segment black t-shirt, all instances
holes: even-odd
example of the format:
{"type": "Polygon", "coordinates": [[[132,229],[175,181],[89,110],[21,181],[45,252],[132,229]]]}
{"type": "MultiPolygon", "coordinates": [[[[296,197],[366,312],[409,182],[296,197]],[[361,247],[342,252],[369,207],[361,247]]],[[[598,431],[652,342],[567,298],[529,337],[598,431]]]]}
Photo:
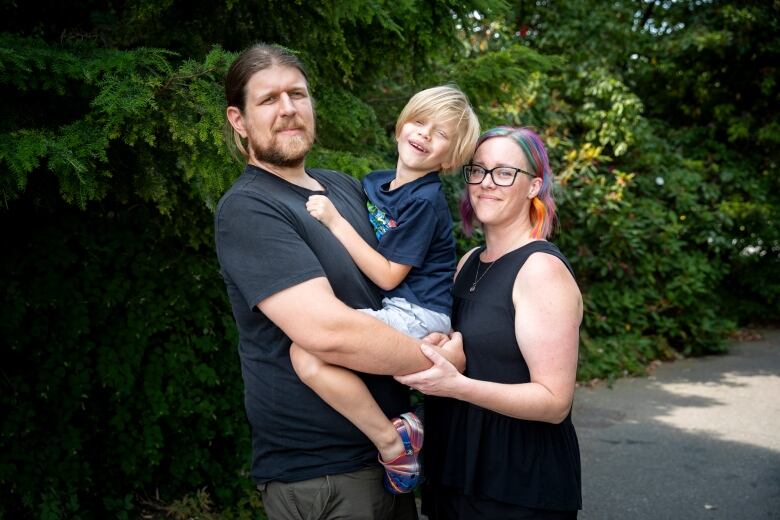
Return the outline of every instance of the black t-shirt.
{"type": "MultiPolygon", "coordinates": [[[[290,339],[255,306],[265,298],[280,291],[316,277],[326,276],[337,297],[353,308],[380,308],[378,289],[357,268],[347,252],[327,228],[308,214],[305,206],[308,196],[317,193],[327,195],[342,215],[370,245],[376,241],[365,211],[365,197],[358,182],[344,174],[323,170],[306,170],[325,188],[325,192],[315,192],[292,184],[259,168],[249,165],[220,201],[214,218],[217,254],[239,332],[239,352],[245,389],[245,408],[252,430],[253,457],[251,475],[259,483],[276,480],[288,482],[353,471],[376,462],[376,450],[364,435],[301,382],[293,370],[289,355],[290,339]]],[[[360,374],[385,413],[391,417],[408,410],[408,392],[390,377],[360,374]]]]}

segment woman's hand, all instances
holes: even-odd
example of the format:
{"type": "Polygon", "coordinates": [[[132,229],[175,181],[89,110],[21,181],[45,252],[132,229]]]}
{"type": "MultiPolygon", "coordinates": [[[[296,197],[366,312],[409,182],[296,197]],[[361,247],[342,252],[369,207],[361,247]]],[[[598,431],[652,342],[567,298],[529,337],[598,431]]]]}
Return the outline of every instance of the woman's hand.
{"type": "Polygon", "coordinates": [[[433,364],[431,368],[417,373],[400,376],[394,376],[396,380],[402,384],[409,386],[427,395],[447,397],[457,397],[458,389],[466,378],[443,355],[436,351],[435,347],[422,343],[421,348],[424,355],[430,359],[433,364]]]}

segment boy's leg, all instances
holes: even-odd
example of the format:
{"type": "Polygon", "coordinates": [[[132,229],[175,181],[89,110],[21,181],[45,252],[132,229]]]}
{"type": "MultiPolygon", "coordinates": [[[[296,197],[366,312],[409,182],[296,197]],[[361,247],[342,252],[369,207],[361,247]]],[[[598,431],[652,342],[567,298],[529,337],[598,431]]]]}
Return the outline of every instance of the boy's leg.
{"type": "Polygon", "coordinates": [[[299,378],[333,408],[346,418],[368,437],[377,448],[383,460],[390,461],[404,453],[404,446],[396,428],[380,408],[364,383],[356,374],[345,368],[328,364],[293,343],[290,349],[292,364],[299,378]]]}
{"type": "Polygon", "coordinates": [[[450,317],[446,314],[424,308],[410,302],[403,298],[394,297],[392,298],[384,298],[382,302],[382,308],[378,310],[366,309],[357,309],[384,322],[399,331],[413,337],[421,339],[434,332],[449,333],[451,329],[450,317]]]}

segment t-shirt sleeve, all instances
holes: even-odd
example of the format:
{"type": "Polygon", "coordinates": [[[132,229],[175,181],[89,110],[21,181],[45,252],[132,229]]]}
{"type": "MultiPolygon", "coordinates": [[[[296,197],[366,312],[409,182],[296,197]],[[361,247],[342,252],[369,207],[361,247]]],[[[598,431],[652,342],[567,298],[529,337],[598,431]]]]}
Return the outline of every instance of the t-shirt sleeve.
{"type": "Polygon", "coordinates": [[[429,201],[419,198],[414,198],[401,208],[396,218],[397,226],[388,230],[382,237],[377,249],[387,260],[406,265],[411,265],[418,268],[422,266],[436,228],[437,217],[435,209],[429,201]]]}
{"type": "Polygon", "coordinates": [[[236,286],[251,310],[255,310],[256,305],[269,296],[310,279],[325,275],[321,264],[296,228],[294,216],[283,208],[247,194],[237,193],[228,198],[220,207],[216,219],[216,236],[217,252],[223,275],[236,286]]]}

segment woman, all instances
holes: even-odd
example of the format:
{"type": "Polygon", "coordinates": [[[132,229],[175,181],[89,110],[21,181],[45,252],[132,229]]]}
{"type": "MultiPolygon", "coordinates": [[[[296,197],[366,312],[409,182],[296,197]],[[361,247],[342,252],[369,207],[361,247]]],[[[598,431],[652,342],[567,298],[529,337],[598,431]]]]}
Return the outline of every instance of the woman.
{"type": "Polygon", "coordinates": [[[568,261],[553,244],[547,242],[555,215],[551,174],[545,149],[538,135],[526,128],[498,127],[480,136],[472,163],[463,167],[468,196],[462,209],[467,230],[475,216],[484,231],[486,246],[469,251],[458,264],[454,290],[453,327],[463,334],[468,369],[462,374],[430,348],[422,348],[435,365],[426,371],[396,378],[432,397],[426,397],[425,421],[426,425],[425,455],[427,482],[422,506],[431,519],[574,519],[581,505],[579,448],[570,415],[575,382],[582,300],[568,261]]]}

